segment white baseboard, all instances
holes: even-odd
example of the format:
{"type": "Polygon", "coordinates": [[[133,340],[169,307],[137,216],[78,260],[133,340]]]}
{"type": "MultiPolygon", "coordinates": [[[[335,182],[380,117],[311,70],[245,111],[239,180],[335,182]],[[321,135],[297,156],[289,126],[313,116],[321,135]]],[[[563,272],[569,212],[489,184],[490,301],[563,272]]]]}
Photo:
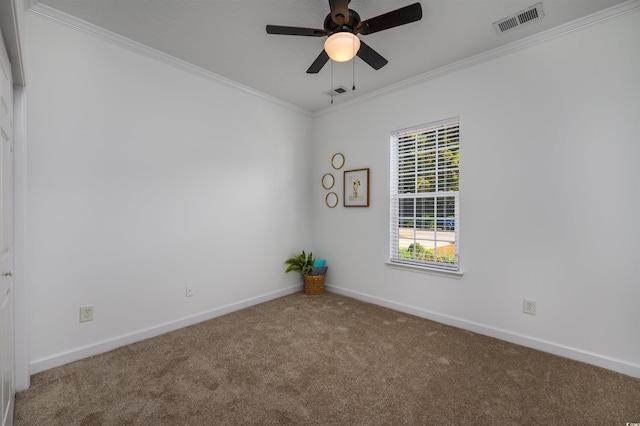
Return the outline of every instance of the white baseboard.
{"type": "Polygon", "coordinates": [[[568,346],[506,330],[451,316],[400,303],[325,283],[326,290],[335,293],[423,318],[505,341],[542,351],[593,365],[618,372],[633,377],[640,378],[640,364],[614,358],[568,346]]]}
{"type": "MultiPolygon", "coordinates": [[[[634,377],[640,378],[640,364],[629,362],[540,339],[462,319],[358,292],[325,283],[325,290],[423,318],[513,343],[594,365],[634,377]]],[[[303,286],[299,285],[268,293],[154,327],[102,341],[30,362],[30,373],[33,374],[105,352],[211,319],[251,306],[301,291],[303,286]]]]}
{"type": "Polygon", "coordinates": [[[76,361],[150,338],[224,315],[235,311],[302,291],[302,284],[275,291],[220,307],[156,326],[94,343],[33,361],[29,364],[30,374],[34,374],[40,372],[76,361]]]}

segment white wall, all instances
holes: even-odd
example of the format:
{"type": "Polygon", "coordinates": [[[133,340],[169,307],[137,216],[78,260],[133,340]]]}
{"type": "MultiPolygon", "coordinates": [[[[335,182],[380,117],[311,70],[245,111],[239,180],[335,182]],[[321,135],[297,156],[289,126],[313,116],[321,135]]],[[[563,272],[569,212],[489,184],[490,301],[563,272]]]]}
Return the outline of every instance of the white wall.
{"type": "MultiPolygon", "coordinates": [[[[487,334],[640,376],[640,275],[639,262],[640,174],[640,13],[636,12],[582,29],[441,77],[348,106],[326,110],[315,120],[314,177],[315,244],[329,261],[327,283],[333,290],[487,334]],[[464,276],[458,279],[394,269],[387,266],[389,225],[389,136],[392,131],[455,116],[461,118],[461,259],[464,276]],[[320,176],[331,171],[330,158],[335,151],[345,153],[346,169],[371,168],[371,208],[360,208],[324,208],[325,190],[320,187],[320,176]],[[537,316],[522,314],[522,298],[537,300],[537,316]],[[347,127],[351,132],[336,132],[347,127]]],[[[342,169],[337,183],[342,192],[342,169]]]]}
{"type": "MultiPolygon", "coordinates": [[[[78,31],[27,14],[27,148],[25,279],[29,293],[31,373],[298,289],[299,277],[283,274],[283,259],[301,248],[311,248],[330,263],[326,282],[332,290],[448,323],[640,376],[639,254],[640,180],[640,80],[640,15],[636,13],[585,28],[490,61],[380,97],[363,98],[355,105],[330,109],[315,118],[229,86],[194,75],[78,31]],[[388,257],[389,135],[391,131],[454,116],[462,117],[461,252],[464,277],[457,279],[393,269],[384,264],[388,257]],[[345,153],[345,169],[371,167],[371,208],[326,208],[320,181],[334,152],[345,153]],[[95,321],[79,324],[78,307],[95,304],[95,321]],[[524,296],[538,301],[537,316],[521,314],[524,296]],[[194,285],[195,297],[184,298],[186,284],[194,285]]],[[[336,188],[342,189],[341,169],[336,188]]]]}
{"type": "Polygon", "coordinates": [[[300,276],[284,275],[284,260],[310,241],[309,212],[312,118],[268,99],[187,72],[74,29],[27,14],[28,127],[26,276],[30,299],[30,352],[32,373],[135,340],[300,289],[300,276]],[[79,306],[95,305],[95,321],[79,324],[79,306]],[[195,297],[185,298],[185,285],[193,285],[195,297]]]}

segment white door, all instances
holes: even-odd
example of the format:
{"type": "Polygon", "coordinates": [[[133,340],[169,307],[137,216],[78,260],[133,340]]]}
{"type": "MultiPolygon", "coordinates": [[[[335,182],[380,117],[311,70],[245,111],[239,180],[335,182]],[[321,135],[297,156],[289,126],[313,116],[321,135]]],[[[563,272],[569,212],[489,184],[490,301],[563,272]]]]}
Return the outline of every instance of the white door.
{"type": "Polygon", "coordinates": [[[13,269],[13,85],[10,65],[2,36],[0,34],[0,365],[1,387],[0,391],[1,401],[1,426],[9,426],[13,424],[14,386],[14,352],[13,269]]]}

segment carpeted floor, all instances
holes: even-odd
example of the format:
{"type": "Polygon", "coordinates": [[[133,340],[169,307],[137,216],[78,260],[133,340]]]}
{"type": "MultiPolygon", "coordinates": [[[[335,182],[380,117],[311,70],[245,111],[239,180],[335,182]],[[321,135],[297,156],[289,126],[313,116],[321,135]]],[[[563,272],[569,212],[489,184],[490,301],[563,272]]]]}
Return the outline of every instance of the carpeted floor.
{"type": "Polygon", "coordinates": [[[31,388],[16,395],[15,425],[396,425],[624,425],[628,422],[640,422],[640,379],[533,350],[334,294],[311,296],[298,293],[32,376],[31,388]]]}

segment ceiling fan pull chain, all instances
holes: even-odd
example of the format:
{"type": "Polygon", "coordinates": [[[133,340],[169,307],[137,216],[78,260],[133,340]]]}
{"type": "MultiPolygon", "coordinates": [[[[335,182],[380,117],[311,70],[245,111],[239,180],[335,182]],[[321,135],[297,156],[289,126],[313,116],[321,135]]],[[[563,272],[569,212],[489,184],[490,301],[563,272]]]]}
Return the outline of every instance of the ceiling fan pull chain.
{"type": "Polygon", "coordinates": [[[356,42],[357,41],[353,40],[353,59],[351,59],[352,64],[353,68],[353,73],[351,81],[353,84],[353,88],[352,86],[351,90],[356,90],[356,42]]]}
{"type": "Polygon", "coordinates": [[[356,88],[355,85],[355,56],[352,60],[352,66],[353,70],[352,79],[352,89],[354,92],[356,88]]]}
{"type": "Polygon", "coordinates": [[[333,63],[335,61],[331,60],[331,87],[330,91],[331,93],[331,103],[332,105],[334,101],[333,100],[334,87],[333,86],[333,70],[334,72],[333,63]]]}

